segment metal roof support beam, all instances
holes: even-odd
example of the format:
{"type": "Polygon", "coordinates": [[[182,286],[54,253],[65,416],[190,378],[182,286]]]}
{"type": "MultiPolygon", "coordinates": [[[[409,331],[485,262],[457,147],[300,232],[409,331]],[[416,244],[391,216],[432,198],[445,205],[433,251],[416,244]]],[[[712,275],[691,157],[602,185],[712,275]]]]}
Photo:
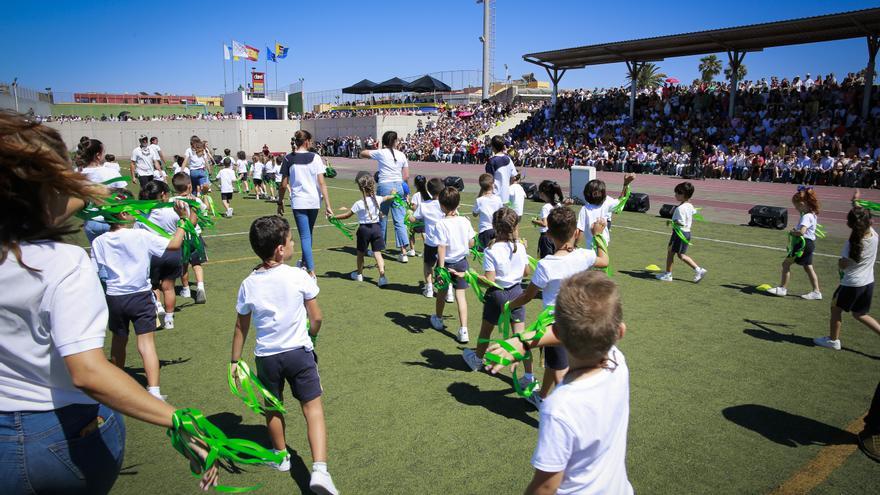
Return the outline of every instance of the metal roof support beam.
{"type": "Polygon", "coordinates": [[[644,68],[646,62],[632,61],[626,61],[626,65],[628,70],[631,81],[630,110],[629,114],[631,123],[634,122],[634,114],[636,95],[638,88],[638,81],[641,70],[644,68]]]}
{"type": "Polygon", "coordinates": [[[729,62],[729,67],[731,71],[729,109],[728,113],[731,120],[734,116],[735,106],[735,100],[738,83],[738,70],[742,64],[746,52],[734,50],[732,51],[727,51],[729,62]]]}
{"type": "Polygon", "coordinates": [[[870,109],[871,97],[874,81],[876,56],[880,47],[880,40],[876,34],[866,36],[869,54],[868,63],[865,72],[865,82],[863,92],[863,99],[861,112],[861,116],[863,120],[867,119],[870,109]]]}
{"type": "Polygon", "coordinates": [[[567,69],[563,69],[560,71],[556,67],[552,68],[552,73],[550,67],[544,66],[545,69],[552,82],[551,104],[554,108],[557,102],[558,92],[558,84],[561,79],[564,75],[567,69]]]}

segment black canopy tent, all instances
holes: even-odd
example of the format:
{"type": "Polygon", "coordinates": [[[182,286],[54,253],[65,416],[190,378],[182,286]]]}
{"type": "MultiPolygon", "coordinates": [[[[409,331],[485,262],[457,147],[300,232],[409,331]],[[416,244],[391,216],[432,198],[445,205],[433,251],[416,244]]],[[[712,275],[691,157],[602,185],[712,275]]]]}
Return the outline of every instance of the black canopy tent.
{"type": "Polygon", "coordinates": [[[377,84],[367,79],[364,79],[351,86],[342,89],[342,92],[348,94],[355,94],[359,95],[368,94],[376,92],[374,88],[378,85],[377,84]]]}
{"type": "Polygon", "coordinates": [[[426,75],[413,81],[407,86],[407,90],[418,93],[443,92],[451,91],[451,87],[443,82],[429,75],[426,75]]]}
{"type": "Polygon", "coordinates": [[[405,80],[395,77],[378,84],[373,88],[372,93],[397,93],[409,91],[408,84],[405,80]]]}

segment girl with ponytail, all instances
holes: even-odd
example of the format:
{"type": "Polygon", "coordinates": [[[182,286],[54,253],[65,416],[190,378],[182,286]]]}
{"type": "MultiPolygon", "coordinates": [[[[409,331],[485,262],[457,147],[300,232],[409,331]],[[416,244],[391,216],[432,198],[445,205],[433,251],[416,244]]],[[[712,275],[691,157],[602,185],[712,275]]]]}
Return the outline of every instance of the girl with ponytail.
{"type": "MultiPolygon", "coordinates": [[[[356,270],[350,274],[352,279],[359,282],[363,280],[364,257],[367,250],[371,250],[376,261],[379,274],[377,284],[380,288],[388,284],[385,274],[384,260],[381,251],[385,249],[385,237],[379,223],[382,216],[380,205],[383,201],[390,201],[396,191],[392,190],[391,195],[384,197],[376,197],[376,185],[373,177],[366,173],[359,176],[356,180],[359,189],[362,194],[362,199],[354,203],[349,211],[329,217],[338,220],[345,220],[357,214],[359,226],[356,235],[356,241],[357,261],[356,270]]],[[[344,206],[340,209],[345,210],[344,206]]]]}
{"type": "Polygon", "coordinates": [[[539,196],[545,203],[541,209],[538,218],[532,220],[532,224],[538,227],[540,232],[538,243],[538,248],[539,260],[556,252],[556,248],[553,242],[547,234],[547,218],[552,210],[557,207],[562,205],[564,198],[561,187],[556,181],[548,180],[543,180],[539,186],[538,191],[539,196]]]}
{"type": "Polygon", "coordinates": [[[787,295],[787,287],[790,277],[790,268],[793,263],[803,266],[811,284],[812,288],[811,292],[801,295],[802,299],[813,300],[821,300],[822,296],[819,285],[818,277],[812,265],[813,254],[815,249],[816,232],[818,225],[818,215],[820,204],[813,187],[807,186],[799,186],[797,191],[792,198],[793,205],[800,213],[799,222],[790,233],[796,243],[798,238],[803,238],[802,249],[798,249],[798,256],[785,258],[782,264],[781,284],[777,287],[771,288],[767,292],[772,295],[783,297],[787,295]]]}
{"type": "MultiPolygon", "coordinates": [[[[405,155],[396,149],[398,142],[398,134],[394,131],[386,131],[382,137],[382,148],[378,150],[362,150],[359,158],[372,159],[378,161],[378,179],[377,194],[384,197],[393,196],[392,191],[404,191],[403,184],[409,181],[409,165],[405,155]]],[[[388,199],[381,204],[382,217],[380,221],[380,228],[384,236],[387,226],[387,217],[390,210],[394,225],[396,244],[400,250],[399,261],[404,263],[408,262],[408,256],[415,256],[415,251],[411,248],[405,222],[406,208],[388,199]]]]}
{"type": "Polygon", "coordinates": [[[819,346],[836,350],[841,350],[840,336],[843,312],[851,312],[855,319],[880,335],[880,323],[869,315],[873,293],[874,281],[874,265],[877,257],[878,241],[877,233],[872,227],[871,212],[855,204],[859,197],[858,189],[853,196],[853,207],[847,215],[847,226],[851,229],[851,233],[842,250],[837,266],[841,272],[840,284],[833,294],[829,336],[814,339],[814,343],[819,346]]]}
{"type": "MultiPolygon", "coordinates": [[[[119,171],[104,165],[104,147],[101,141],[84,137],[79,144],[75,159],[80,165],[80,171],[93,183],[106,185],[113,188],[123,188],[127,184],[122,180],[107,184],[112,179],[121,177],[119,171]]],[[[110,230],[109,224],[104,221],[103,217],[95,217],[84,222],[84,232],[90,244],[94,239],[110,230]]]]}

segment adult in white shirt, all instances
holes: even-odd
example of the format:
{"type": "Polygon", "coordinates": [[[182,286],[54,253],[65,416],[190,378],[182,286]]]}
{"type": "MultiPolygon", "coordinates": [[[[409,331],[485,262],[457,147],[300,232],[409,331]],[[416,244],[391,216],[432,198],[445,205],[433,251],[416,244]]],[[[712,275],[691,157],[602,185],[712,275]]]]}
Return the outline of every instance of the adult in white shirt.
{"type": "Polygon", "coordinates": [[[502,203],[507,204],[509,200],[510,178],[518,174],[512,160],[509,155],[505,152],[506,146],[504,139],[500,136],[494,136],[491,140],[491,144],[494,154],[488,161],[485,169],[486,173],[492,174],[494,179],[495,193],[501,197],[502,203]]]}
{"type": "Polygon", "coordinates": [[[209,155],[207,148],[207,143],[200,140],[199,136],[192,136],[191,141],[191,147],[185,151],[184,160],[182,167],[190,169],[190,176],[194,195],[208,194],[210,190],[209,174],[212,172],[211,167],[213,160],[209,155]]]}
{"type": "MultiPolygon", "coordinates": [[[[67,220],[87,203],[105,197],[108,190],[92,183],[84,176],[70,173],[71,164],[59,133],[15,114],[0,114],[0,124],[9,139],[0,140],[0,155],[17,156],[8,143],[24,144],[35,152],[12,166],[0,167],[0,182],[28,185],[4,192],[3,204],[27,205],[22,215],[4,215],[0,220],[4,258],[0,263],[0,285],[17,288],[0,298],[0,357],[0,427],[18,440],[0,442],[0,493],[109,493],[123,463],[125,430],[122,414],[166,428],[172,427],[175,407],[152,396],[126,373],[106,359],[103,349],[109,315],[101,284],[84,249],[59,241],[61,234],[68,231],[67,220]]],[[[217,483],[216,467],[204,474],[201,484],[204,489],[217,483]]],[[[202,457],[206,453],[190,441],[202,457]]]]}
{"type": "Polygon", "coordinates": [[[316,278],[312,246],[312,234],[323,197],[326,216],[334,215],[324,178],[326,168],[321,157],[316,153],[309,151],[312,145],[312,136],[307,130],[298,130],[292,139],[293,151],[285,156],[281,165],[282,181],[278,191],[277,210],[279,215],[283,215],[283,203],[284,197],[289,185],[291,194],[291,207],[299,235],[302,252],[301,266],[311,274],[312,278],[316,278]]]}
{"type": "MultiPolygon", "coordinates": [[[[93,183],[105,185],[112,187],[124,188],[127,184],[124,180],[108,183],[112,179],[122,177],[118,171],[104,165],[104,148],[101,141],[92,139],[81,142],[79,155],[84,165],[81,172],[93,183]]],[[[99,236],[109,231],[109,224],[104,221],[103,217],[95,217],[84,222],[84,231],[90,243],[99,236]]]]}
{"type": "MultiPolygon", "coordinates": [[[[398,144],[398,134],[393,131],[386,131],[382,137],[382,148],[378,150],[362,150],[359,157],[377,160],[378,167],[377,195],[381,197],[391,195],[393,191],[403,191],[403,184],[408,183],[409,175],[409,166],[406,156],[396,149],[398,144]]],[[[408,256],[414,256],[415,252],[410,248],[408,233],[405,223],[406,209],[393,201],[386,201],[381,204],[382,217],[380,221],[380,229],[384,237],[386,233],[387,225],[387,217],[390,211],[394,224],[396,245],[401,251],[398,259],[402,262],[408,262],[408,256]]]]}
{"type": "Polygon", "coordinates": [[[155,164],[153,151],[149,148],[147,136],[141,135],[139,138],[139,146],[133,150],[131,155],[130,172],[132,178],[137,178],[140,188],[143,188],[146,184],[154,179],[153,173],[157,169],[155,164]]]}

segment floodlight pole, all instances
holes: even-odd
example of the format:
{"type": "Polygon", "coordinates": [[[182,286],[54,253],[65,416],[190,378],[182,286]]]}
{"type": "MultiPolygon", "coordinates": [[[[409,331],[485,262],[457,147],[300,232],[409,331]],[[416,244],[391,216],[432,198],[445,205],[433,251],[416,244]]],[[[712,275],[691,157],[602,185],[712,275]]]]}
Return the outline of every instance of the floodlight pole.
{"type": "Polygon", "coordinates": [[[634,122],[634,113],[636,97],[636,94],[638,90],[638,81],[640,73],[646,62],[626,61],[626,65],[631,79],[630,111],[629,113],[631,122],[634,122]]]}
{"type": "Polygon", "coordinates": [[[742,64],[745,55],[745,51],[739,51],[735,50],[733,51],[728,51],[727,53],[729,61],[729,67],[731,72],[730,85],[730,94],[728,115],[731,120],[734,117],[735,107],[735,101],[738,82],[738,70],[742,64]]]}
{"type": "Polygon", "coordinates": [[[867,35],[868,53],[869,55],[868,64],[865,71],[863,97],[861,116],[863,120],[868,118],[870,109],[871,97],[875,74],[875,62],[877,53],[880,46],[880,40],[877,35],[867,35]]]}
{"type": "Polygon", "coordinates": [[[482,78],[482,99],[489,99],[491,81],[490,80],[491,73],[490,68],[490,48],[492,43],[490,25],[490,2],[493,0],[482,0],[483,6],[483,37],[482,35],[483,51],[482,78]]]}

